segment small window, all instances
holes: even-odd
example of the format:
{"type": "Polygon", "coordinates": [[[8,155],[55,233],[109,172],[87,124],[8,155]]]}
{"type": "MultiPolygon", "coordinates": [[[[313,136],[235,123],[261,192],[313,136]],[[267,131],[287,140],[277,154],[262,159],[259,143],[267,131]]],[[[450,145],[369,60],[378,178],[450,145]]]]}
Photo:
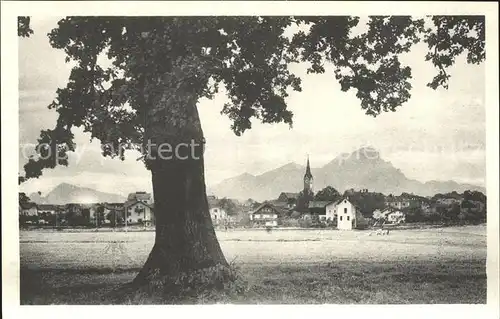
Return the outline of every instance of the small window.
{"type": "Polygon", "coordinates": [[[349,221],[350,217],[351,216],[347,216],[347,221],[349,221]]]}
{"type": "Polygon", "coordinates": [[[347,214],[347,208],[344,208],[344,214],[347,214]]]}
{"type": "Polygon", "coordinates": [[[342,216],[340,216],[340,221],[342,221],[342,216]]]}
{"type": "Polygon", "coordinates": [[[214,209],[214,211],[216,214],[218,210],[216,209],[214,209]]]}

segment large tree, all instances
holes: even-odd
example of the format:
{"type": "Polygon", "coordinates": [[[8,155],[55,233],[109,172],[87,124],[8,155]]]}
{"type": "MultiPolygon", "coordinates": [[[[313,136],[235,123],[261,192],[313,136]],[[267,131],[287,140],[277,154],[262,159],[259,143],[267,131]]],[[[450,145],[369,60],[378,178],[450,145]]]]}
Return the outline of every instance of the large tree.
{"type": "Polygon", "coordinates": [[[19,195],[18,201],[19,199],[19,206],[22,206],[27,204],[30,203],[30,198],[23,192],[19,192],[18,197],[19,195]]]}
{"type": "Polygon", "coordinates": [[[232,200],[225,197],[220,200],[219,201],[218,205],[225,210],[226,213],[231,216],[237,214],[238,210],[238,207],[233,200],[232,200]]]}
{"type": "Polygon", "coordinates": [[[304,191],[300,191],[298,195],[296,204],[295,209],[296,210],[302,213],[306,213],[310,211],[309,210],[308,207],[310,202],[314,200],[314,193],[310,190],[302,190],[304,191]]]}
{"type": "MultiPolygon", "coordinates": [[[[141,149],[144,163],[151,173],[155,201],[156,233],[154,246],[144,266],[132,284],[136,287],[153,284],[175,294],[188,286],[221,286],[231,278],[231,271],[218,243],[209,215],[205,184],[203,151],[204,137],[197,107],[200,97],[213,98],[222,86],[229,101],[221,111],[233,121],[231,128],[238,136],[251,127],[253,117],[267,124],[283,122],[292,125],[292,112],[287,109],[287,97],[290,90],[301,91],[301,80],[287,68],[290,63],[305,62],[312,73],[324,73],[326,63],[331,63],[343,91],[354,90],[367,114],[375,116],[385,111],[392,111],[410,99],[411,68],[400,63],[399,56],[421,40],[426,42],[429,49],[426,58],[438,68],[437,75],[428,83],[431,88],[446,87],[448,78],[446,70],[465,51],[469,63],[478,63],[484,60],[484,17],[431,17],[429,29],[422,19],[407,17],[369,17],[365,31],[352,32],[361,20],[357,17],[336,16],[322,17],[250,17],[65,17],[48,35],[50,43],[54,48],[65,50],[67,60],[75,62],[66,86],[57,90],[57,97],[48,107],[59,114],[55,128],[42,131],[38,140],[38,157],[31,158],[25,166],[25,179],[40,177],[43,169],[68,164],[66,153],[75,150],[72,129],[79,126],[103,144],[103,156],[124,158],[124,149],[141,149]],[[175,157],[160,156],[165,149],[181,151],[175,157]],[[99,62],[102,56],[112,61],[108,66],[99,62]],[[175,148],[182,143],[193,144],[192,148],[175,148]],[[294,30],[292,38],[285,34],[290,26],[294,30]],[[208,277],[210,285],[205,285],[208,277]]],[[[29,19],[19,19],[19,36],[30,36],[29,19]]]]}
{"type": "Polygon", "coordinates": [[[315,194],[314,200],[319,201],[333,201],[338,200],[341,196],[341,195],[336,189],[331,186],[327,186],[315,194]]]}

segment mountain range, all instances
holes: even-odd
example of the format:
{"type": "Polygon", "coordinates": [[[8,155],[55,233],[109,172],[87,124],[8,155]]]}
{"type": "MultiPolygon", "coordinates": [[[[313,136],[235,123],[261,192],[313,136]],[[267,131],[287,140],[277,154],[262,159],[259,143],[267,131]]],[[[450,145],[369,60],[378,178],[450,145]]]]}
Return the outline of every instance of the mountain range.
{"type": "Polygon", "coordinates": [[[81,187],[66,183],[61,183],[51,191],[43,197],[38,193],[33,193],[28,195],[30,200],[38,204],[54,204],[58,205],[70,203],[99,203],[104,202],[113,203],[120,202],[122,203],[127,199],[120,195],[102,192],[94,190],[95,189],[81,187]]]}
{"type": "MultiPolygon", "coordinates": [[[[322,167],[311,169],[314,180],[314,190],[317,191],[327,186],[331,186],[342,192],[348,189],[368,189],[369,191],[397,195],[403,192],[412,193],[423,196],[431,196],[438,193],[446,193],[454,191],[461,193],[466,190],[475,190],[486,193],[484,187],[468,184],[461,184],[454,181],[429,181],[424,183],[406,177],[403,172],[396,168],[389,162],[382,159],[378,151],[369,147],[360,149],[349,154],[341,154],[322,167]]],[[[303,188],[303,178],[305,171],[305,167],[295,163],[289,163],[283,166],[259,175],[254,175],[246,173],[225,180],[208,188],[207,193],[222,197],[241,200],[251,198],[259,201],[276,199],[281,192],[300,192],[303,188]]],[[[66,183],[61,183],[45,196],[35,193],[29,194],[31,201],[40,204],[93,203],[104,202],[123,202],[127,199],[121,195],[102,192],[89,188],[81,187],[66,183]]]]}
{"type": "MultiPolygon", "coordinates": [[[[461,184],[454,181],[430,181],[423,183],[419,181],[407,178],[402,171],[396,168],[389,162],[382,159],[379,152],[375,148],[365,147],[351,153],[341,154],[322,167],[311,169],[314,179],[314,190],[317,191],[327,186],[331,186],[342,192],[348,189],[368,189],[369,191],[397,195],[403,192],[412,193],[423,196],[431,196],[438,193],[447,193],[453,191],[462,192],[466,190],[476,190],[485,193],[485,187],[468,184],[461,184]]],[[[295,163],[289,163],[283,166],[259,175],[253,175],[246,173],[223,181],[210,187],[210,192],[219,197],[225,197],[245,200],[249,198],[260,201],[274,199],[278,197],[281,192],[300,192],[303,188],[303,178],[305,171],[305,167],[295,163]]]]}

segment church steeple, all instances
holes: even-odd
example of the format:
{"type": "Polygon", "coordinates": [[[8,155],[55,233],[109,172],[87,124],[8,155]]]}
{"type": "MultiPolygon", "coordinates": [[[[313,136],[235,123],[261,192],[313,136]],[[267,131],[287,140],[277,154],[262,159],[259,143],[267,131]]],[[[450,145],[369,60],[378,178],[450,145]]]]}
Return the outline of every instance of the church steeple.
{"type": "Polygon", "coordinates": [[[307,163],[305,177],[312,178],[312,174],[310,168],[309,155],[307,158],[307,163]]]}
{"type": "Polygon", "coordinates": [[[304,177],[304,193],[309,192],[309,193],[313,193],[313,178],[310,167],[309,156],[307,158],[307,162],[306,171],[304,177]]]}

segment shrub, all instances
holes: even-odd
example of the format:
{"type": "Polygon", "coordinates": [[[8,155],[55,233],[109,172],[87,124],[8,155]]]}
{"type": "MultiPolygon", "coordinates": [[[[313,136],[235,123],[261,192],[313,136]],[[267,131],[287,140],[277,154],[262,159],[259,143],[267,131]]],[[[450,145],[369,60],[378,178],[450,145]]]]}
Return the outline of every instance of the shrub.
{"type": "Polygon", "coordinates": [[[299,219],[301,215],[301,213],[297,211],[293,211],[290,217],[294,219],[299,219]]]}
{"type": "Polygon", "coordinates": [[[310,228],[312,224],[312,220],[310,219],[300,219],[299,221],[298,219],[299,226],[303,228],[310,228]]]}
{"type": "Polygon", "coordinates": [[[246,227],[251,225],[252,223],[248,214],[244,214],[240,219],[238,223],[239,226],[246,227]]]}
{"type": "Polygon", "coordinates": [[[297,219],[287,218],[283,218],[280,224],[284,227],[299,227],[299,221],[297,219]]]}

